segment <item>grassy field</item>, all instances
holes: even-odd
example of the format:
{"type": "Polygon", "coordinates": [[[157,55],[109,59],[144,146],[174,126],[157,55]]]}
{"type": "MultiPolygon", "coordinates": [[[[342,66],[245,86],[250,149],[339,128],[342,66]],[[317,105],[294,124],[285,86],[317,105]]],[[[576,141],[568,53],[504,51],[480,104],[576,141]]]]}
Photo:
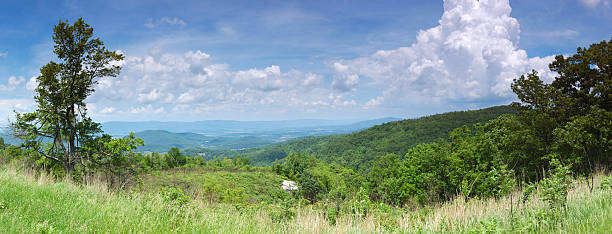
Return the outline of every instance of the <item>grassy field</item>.
{"type": "Polygon", "coordinates": [[[141,186],[135,186],[133,190],[143,192],[161,192],[170,188],[179,188],[187,195],[195,199],[200,200],[207,201],[211,203],[220,201],[258,203],[264,202],[271,203],[270,199],[277,197],[284,192],[280,187],[284,178],[272,172],[263,170],[249,171],[233,170],[235,171],[217,170],[218,171],[199,168],[181,168],[162,171],[155,171],[142,177],[142,182],[141,186]]]}
{"type": "MultiPolygon", "coordinates": [[[[545,204],[535,197],[525,203],[519,202],[519,192],[501,199],[471,200],[457,199],[437,207],[423,208],[411,211],[377,205],[372,205],[367,215],[340,215],[333,226],[328,219],[327,212],[319,206],[302,205],[290,208],[295,214],[294,218],[283,220],[275,219],[276,214],[283,209],[278,205],[251,205],[244,207],[226,204],[208,203],[201,199],[191,200],[185,205],[177,205],[159,193],[146,194],[141,192],[109,193],[101,183],[91,182],[84,186],[78,186],[68,181],[55,181],[43,176],[34,176],[29,173],[8,168],[0,168],[0,233],[75,233],[90,232],[113,233],[165,233],[169,232],[192,233],[359,233],[386,232],[473,232],[574,233],[609,233],[612,227],[612,191],[595,189],[591,194],[585,183],[576,183],[569,195],[567,211],[550,211],[545,204]]],[[[602,177],[598,176],[596,186],[602,177]]]]}

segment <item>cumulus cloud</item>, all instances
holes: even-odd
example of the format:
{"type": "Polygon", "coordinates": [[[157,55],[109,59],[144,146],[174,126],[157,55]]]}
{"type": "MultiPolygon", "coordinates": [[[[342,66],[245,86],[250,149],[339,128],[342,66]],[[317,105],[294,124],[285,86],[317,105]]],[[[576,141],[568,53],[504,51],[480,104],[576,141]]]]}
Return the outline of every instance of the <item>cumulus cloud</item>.
{"type": "MultiPolygon", "coordinates": [[[[551,78],[546,65],[554,58],[529,58],[524,50],[518,49],[518,45],[520,29],[518,21],[510,16],[511,9],[508,0],[446,0],[444,4],[444,12],[438,26],[418,33],[417,42],[408,47],[403,47],[393,50],[382,50],[370,55],[350,60],[341,60],[333,63],[335,89],[348,90],[358,84],[361,76],[373,79],[372,85],[377,85],[383,89],[382,96],[368,101],[370,106],[385,102],[416,103],[430,103],[454,101],[478,100],[513,97],[510,86],[513,79],[533,69],[539,70],[546,80],[551,78]]],[[[574,32],[563,32],[567,35],[574,32]]]]}
{"type": "Polygon", "coordinates": [[[180,54],[166,53],[160,52],[145,56],[127,56],[121,76],[116,78],[104,78],[99,81],[95,92],[88,101],[109,107],[100,114],[123,113],[139,114],[146,113],[160,113],[165,110],[182,111],[193,113],[214,110],[240,109],[244,110],[265,107],[276,107],[280,109],[289,107],[302,108],[315,106],[336,107],[346,107],[357,104],[354,100],[346,99],[341,96],[335,96],[329,86],[321,75],[294,70],[282,71],[279,66],[273,65],[261,69],[257,68],[242,70],[232,71],[227,64],[213,63],[210,55],[201,51],[190,51],[180,54]],[[330,94],[334,95],[332,99],[327,98],[330,94]]]}
{"type": "Polygon", "coordinates": [[[117,110],[113,107],[107,107],[103,109],[99,112],[101,113],[104,114],[111,114],[115,112],[117,110]]]}
{"type": "Polygon", "coordinates": [[[334,73],[334,78],[332,82],[332,88],[342,91],[347,91],[354,90],[354,87],[358,84],[360,80],[357,74],[352,73],[349,69],[349,67],[340,63],[337,62],[333,63],[334,73]]]}
{"type": "MultiPolygon", "coordinates": [[[[131,108],[129,112],[133,114],[149,113],[158,114],[164,113],[165,109],[163,107],[155,108],[150,104],[147,104],[149,105],[136,107],[131,108]]],[[[115,109],[113,108],[111,107],[111,109],[115,109]]],[[[110,108],[105,108],[108,109],[110,108]]]]}
{"type": "MultiPolygon", "coordinates": [[[[321,75],[272,65],[266,67],[238,70],[232,70],[228,64],[214,62],[211,55],[198,50],[181,53],[166,53],[160,48],[151,49],[148,55],[126,55],[121,76],[100,80],[93,95],[88,100],[103,108],[95,113],[111,116],[116,115],[176,114],[215,113],[237,110],[242,113],[253,113],[257,111],[276,114],[286,112],[299,113],[351,111],[356,112],[366,109],[372,112],[384,110],[405,110],[413,106],[433,105],[447,110],[450,105],[459,108],[472,107],[484,103],[489,105],[506,103],[516,98],[510,89],[511,81],[535,68],[547,83],[556,75],[547,68],[553,57],[528,57],[526,51],[518,48],[520,29],[519,22],[510,16],[511,9],[508,0],[445,0],[444,12],[437,26],[419,32],[414,44],[390,50],[381,50],[369,55],[351,59],[342,59],[328,62],[333,73],[330,81],[321,75]]],[[[147,27],[156,27],[161,24],[174,25],[184,25],[180,19],[150,20],[147,27]]],[[[578,35],[577,31],[568,29],[549,33],[562,38],[578,35]]]]}
{"type": "Polygon", "coordinates": [[[38,85],[38,83],[37,76],[33,76],[35,77],[31,77],[26,84],[26,89],[32,91],[36,89],[38,85]]]}
{"type": "Polygon", "coordinates": [[[186,24],[182,19],[175,17],[172,18],[168,17],[162,17],[161,19],[155,20],[151,18],[148,18],[146,24],[145,22],[144,26],[150,29],[152,29],[159,26],[166,25],[177,26],[182,27],[186,26],[186,24]]]}
{"type": "Polygon", "coordinates": [[[0,99],[0,124],[13,117],[13,110],[15,110],[19,112],[30,111],[33,107],[35,104],[33,99],[16,99],[12,98],[14,99],[0,99]]]}
{"type": "Polygon", "coordinates": [[[8,84],[0,84],[0,91],[12,91],[16,89],[16,87],[20,85],[25,82],[25,79],[22,77],[16,77],[12,76],[8,78],[7,83],[8,84]]]}

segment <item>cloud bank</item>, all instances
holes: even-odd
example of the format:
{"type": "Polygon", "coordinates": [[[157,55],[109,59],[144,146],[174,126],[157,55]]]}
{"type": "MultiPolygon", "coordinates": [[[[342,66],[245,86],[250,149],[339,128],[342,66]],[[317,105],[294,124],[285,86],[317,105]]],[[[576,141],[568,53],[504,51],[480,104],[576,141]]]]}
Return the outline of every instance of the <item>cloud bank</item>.
{"type": "MultiPolygon", "coordinates": [[[[510,88],[511,80],[536,68],[544,80],[551,81],[555,74],[548,70],[548,65],[554,57],[528,57],[526,51],[518,48],[520,36],[519,22],[510,15],[511,9],[508,0],[446,0],[444,4],[444,12],[437,26],[418,32],[415,44],[390,50],[381,50],[365,56],[323,62],[329,64],[330,78],[319,74],[271,65],[266,67],[232,71],[229,64],[213,62],[212,56],[200,50],[192,50],[182,53],[169,53],[157,46],[146,55],[127,55],[123,64],[124,68],[120,77],[101,79],[95,93],[88,99],[91,112],[110,118],[117,115],[160,116],[173,114],[177,116],[219,112],[238,113],[237,119],[249,119],[245,115],[261,112],[276,114],[288,113],[294,118],[313,113],[381,113],[387,110],[395,111],[384,115],[407,115],[411,110],[432,106],[440,110],[447,110],[451,107],[460,108],[474,108],[474,104],[483,105],[505,104],[516,99],[510,88]]],[[[162,18],[158,20],[150,20],[145,26],[153,28],[163,24],[185,26],[185,22],[177,18],[162,18]]],[[[563,35],[577,35],[577,31],[561,31],[563,35]]],[[[27,85],[31,89],[35,84],[31,78],[27,85]]]]}
{"type": "Polygon", "coordinates": [[[544,78],[550,80],[553,76],[546,67],[553,57],[539,58],[529,58],[524,50],[518,49],[518,45],[520,29],[518,21],[510,16],[511,9],[508,0],[446,0],[444,4],[444,12],[438,26],[418,32],[417,42],[408,47],[403,47],[393,50],[382,50],[370,55],[350,60],[341,60],[333,63],[335,88],[342,91],[353,90],[365,76],[372,80],[368,85],[380,87],[383,91],[382,95],[371,100],[371,104],[405,105],[416,104],[430,104],[448,102],[470,102],[482,100],[509,99],[514,97],[510,89],[510,85],[513,79],[533,69],[540,71],[544,78]]]}
{"type": "Polygon", "coordinates": [[[0,84],[0,91],[6,92],[15,90],[18,86],[25,82],[25,79],[22,77],[16,77],[12,76],[8,78],[7,83],[8,84],[0,84]]]}
{"type": "Polygon", "coordinates": [[[210,55],[198,50],[179,54],[157,52],[146,56],[127,56],[121,76],[117,78],[105,78],[100,81],[93,96],[88,99],[97,106],[108,105],[101,108],[100,113],[108,115],[121,112],[134,114],[149,113],[159,114],[167,111],[180,113],[187,112],[195,113],[216,110],[231,110],[240,109],[248,111],[263,108],[275,108],[279,110],[294,107],[300,109],[321,106],[344,106],[357,104],[352,100],[345,100],[340,96],[334,95],[323,83],[323,76],[296,70],[282,71],[279,66],[272,65],[262,69],[253,69],[233,71],[229,70],[229,65],[213,63],[210,55]]]}

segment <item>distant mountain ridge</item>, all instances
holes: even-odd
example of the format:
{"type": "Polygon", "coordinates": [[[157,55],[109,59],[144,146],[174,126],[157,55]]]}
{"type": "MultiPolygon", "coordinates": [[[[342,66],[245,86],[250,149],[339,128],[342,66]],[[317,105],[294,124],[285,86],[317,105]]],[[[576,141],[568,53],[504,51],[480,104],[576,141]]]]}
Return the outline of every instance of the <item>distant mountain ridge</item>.
{"type": "Polygon", "coordinates": [[[214,150],[241,150],[268,145],[306,136],[319,136],[348,133],[368,128],[378,124],[398,120],[398,118],[384,118],[355,122],[344,125],[332,125],[340,122],[335,120],[301,120],[279,121],[212,121],[190,122],[111,122],[103,124],[103,129],[106,128],[105,132],[118,137],[126,135],[134,129],[146,129],[135,132],[135,136],[144,139],[145,146],[140,147],[138,151],[166,152],[173,146],[181,149],[192,148],[206,148],[214,150]],[[189,127],[194,127],[188,131],[179,132],[189,127]],[[119,128],[124,129],[119,132],[119,128]]]}
{"type": "Polygon", "coordinates": [[[170,132],[179,133],[187,132],[198,133],[210,136],[219,135],[247,133],[257,132],[298,130],[301,131],[308,129],[314,129],[321,128],[338,130],[336,129],[366,127],[373,126],[370,124],[400,120],[397,118],[386,117],[378,119],[362,121],[332,120],[309,119],[271,121],[245,121],[223,120],[211,120],[190,122],[168,121],[169,122],[155,121],[129,122],[125,121],[113,121],[102,123],[102,129],[105,133],[116,136],[126,135],[132,132],[140,132],[148,130],[162,130],[170,132]]]}

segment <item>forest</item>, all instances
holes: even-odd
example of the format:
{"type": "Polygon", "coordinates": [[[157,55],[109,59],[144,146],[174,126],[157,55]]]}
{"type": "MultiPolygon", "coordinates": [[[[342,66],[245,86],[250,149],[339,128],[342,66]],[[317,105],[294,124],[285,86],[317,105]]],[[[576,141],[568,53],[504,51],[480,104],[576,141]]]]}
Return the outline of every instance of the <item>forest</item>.
{"type": "Polygon", "coordinates": [[[612,39],[578,49],[570,56],[558,55],[548,67],[559,75],[550,83],[544,82],[535,70],[514,79],[511,88],[519,101],[506,106],[499,106],[478,110],[453,112],[386,123],[355,133],[301,138],[285,143],[245,150],[225,151],[193,148],[181,151],[176,147],[165,153],[141,153],[134,150],[147,143],[132,134],[123,138],[115,138],[103,133],[99,125],[86,114],[85,99],[95,91],[96,78],[117,76],[121,69],[114,61],[122,61],[123,55],[108,50],[100,39],[91,37],[93,29],[81,19],[72,24],[61,22],[54,28],[55,53],[61,62],[51,62],[41,68],[35,100],[38,106],[34,112],[20,113],[10,125],[10,134],[23,141],[20,145],[7,144],[0,138],[0,181],[7,186],[0,189],[0,232],[68,232],[122,230],[127,232],[168,231],[191,232],[200,230],[253,231],[296,231],[310,219],[323,220],[323,232],[358,230],[402,232],[454,231],[498,232],[600,231],[610,227],[605,219],[612,217],[612,178],[608,175],[612,160],[612,39]],[[450,206],[461,204],[468,207],[479,202],[510,205],[491,217],[458,218],[448,213],[443,218],[431,216],[450,206]],[[88,222],[77,217],[93,215],[89,205],[101,210],[110,223],[88,222]],[[38,215],[28,208],[20,206],[24,198],[32,199],[39,210],[50,207],[49,213],[38,215]],[[283,180],[295,181],[300,189],[292,192],[283,191],[279,186],[283,180]],[[64,203],[51,203],[48,197],[55,192],[60,193],[64,203]],[[135,220],[119,222],[112,212],[117,212],[135,220]],[[79,205],[67,213],[61,207],[72,202],[79,205]],[[151,213],[153,217],[135,218],[140,212],[151,213]],[[260,222],[252,218],[261,213],[267,218],[260,222]],[[592,216],[581,214],[581,208],[590,209],[592,216]],[[134,211],[123,210],[120,206],[137,207],[134,211]],[[584,220],[592,220],[593,226],[584,226],[584,220]],[[179,225],[195,219],[199,220],[184,226],[179,225]],[[24,194],[28,190],[40,195],[24,194]],[[72,221],[82,226],[70,226],[72,221]]]}

